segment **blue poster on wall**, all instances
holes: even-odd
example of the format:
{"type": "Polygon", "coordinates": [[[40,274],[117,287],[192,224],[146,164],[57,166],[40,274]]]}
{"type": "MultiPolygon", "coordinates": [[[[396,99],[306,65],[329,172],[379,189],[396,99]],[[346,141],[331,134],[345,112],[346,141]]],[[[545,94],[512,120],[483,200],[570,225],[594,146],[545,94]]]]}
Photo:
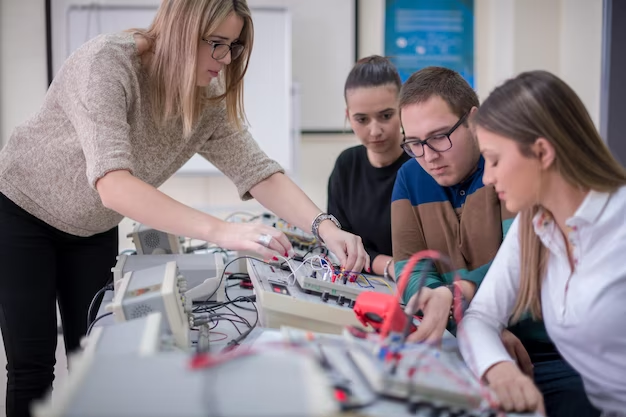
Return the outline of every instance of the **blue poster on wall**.
{"type": "Polygon", "coordinates": [[[473,12],[474,0],[386,0],[385,19],[385,54],[397,67],[403,82],[415,71],[428,66],[442,66],[458,71],[474,88],[474,23],[473,12]]]}

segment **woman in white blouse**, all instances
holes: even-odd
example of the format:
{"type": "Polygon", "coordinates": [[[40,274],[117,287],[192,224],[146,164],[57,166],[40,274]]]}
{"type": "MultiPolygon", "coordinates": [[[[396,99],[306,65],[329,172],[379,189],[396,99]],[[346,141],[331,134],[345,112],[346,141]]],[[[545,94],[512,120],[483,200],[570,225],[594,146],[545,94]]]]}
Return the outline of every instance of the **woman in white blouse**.
{"type": "Polygon", "coordinates": [[[626,271],[626,171],[613,157],[599,135],[583,104],[573,90],[557,77],[544,71],[522,73],[495,89],[478,111],[474,121],[481,151],[486,161],[483,183],[493,185],[509,211],[519,213],[462,322],[459,337],[462,354],[474,372],[494,389],[503,408],[507,410],[544,410],[541,395],[529,377],[523,374],[504,348],[500,338],[502,329],[525,314],[543,318],[549,335],[562,355],[581,375],[591,402],[608,416],[626,415],[626,271]]]}

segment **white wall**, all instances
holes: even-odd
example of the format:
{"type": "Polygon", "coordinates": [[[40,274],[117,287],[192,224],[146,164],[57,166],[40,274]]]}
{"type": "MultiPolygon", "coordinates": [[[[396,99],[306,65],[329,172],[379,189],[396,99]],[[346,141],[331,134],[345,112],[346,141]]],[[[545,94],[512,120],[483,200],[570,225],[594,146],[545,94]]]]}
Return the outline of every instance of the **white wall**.
{"type": "Polygon", "coordinates": [[[0,144],[5,143],[15,126],[35,112],[41,104],[47,88],[47,71],[45,21],[44,0],[0,0],[0,144]]]}
{"type": "MultiPolygon", "coordinates": [[[[475,58],[476,90],[481,100],[485,99],[493,89],[508,78],[522,71],[541,69],[551,71],[564,79],[581,97],[597,126],[599,126],[599,108],[602,40],[602,0],[475,0],[475,58]]],[[[359,28],[360,56],[383,53],[384,17],[385,0],[359,0],[359,28]]]]}
{"type": "MultiPolygon", "coordinates": [[[[532,69],[546,69],[554,72],[568,82],[582,98],[597,126],[599,122],[602,20],[602,0],[475,0],[475,56],[477,92],[483,100],[492,89],[506,79],[521,71],[532,69]]],[[[0,0],[0,140],[6,141],[14,126],[23,121],[39,107],[47,85],[43,0],[0,0]]],[[[335,159],[343,149],[358,142],[352,135],[303,135],[300,146],[299,183],[308,195],[323,209],[326,205],[326,184],[335,159]]],[[[237,209],[254,210],[259,208],[254,202],[241,203],[232,184],[220,177],[194,178],[175,177],[164,184],[160,189],[184,202],[221,216],[237,209]]],[[[359,56],[383,53],[384,14],[384,0],[359,0],[359,56]]],[[[124,222],[121,235],[129,232],[130,222],[124,222]]],[[[124,247],[130,243],[123,241],[124,247]]]]}

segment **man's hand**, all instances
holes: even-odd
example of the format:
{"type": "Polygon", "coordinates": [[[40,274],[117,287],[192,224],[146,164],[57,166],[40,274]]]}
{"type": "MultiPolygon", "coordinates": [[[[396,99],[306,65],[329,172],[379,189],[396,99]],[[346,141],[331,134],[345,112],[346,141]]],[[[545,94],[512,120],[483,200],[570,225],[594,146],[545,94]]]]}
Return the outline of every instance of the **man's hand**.
{"type": "Polygon", "coordinates": [[[440,341],[442,337],[448,322],[453,297],[451,291],[445,287],[439,287],[435,289],[424,287],[408,301],[406,309],[407,313],[414,314],[421,309],[424,317],[416,332],[409,336],[408,341],[413,342],[419,342],[436,343],[440,341]]]}
{"type": "Polygon", "coordinates": [[[520,369],[523,373],[533,379],[533,365],[529,356],[525,348],[519,339],[512,333],[508,330],[504,329],[501,335],[501,339],[509,354],[517,364],[520,369]]]}

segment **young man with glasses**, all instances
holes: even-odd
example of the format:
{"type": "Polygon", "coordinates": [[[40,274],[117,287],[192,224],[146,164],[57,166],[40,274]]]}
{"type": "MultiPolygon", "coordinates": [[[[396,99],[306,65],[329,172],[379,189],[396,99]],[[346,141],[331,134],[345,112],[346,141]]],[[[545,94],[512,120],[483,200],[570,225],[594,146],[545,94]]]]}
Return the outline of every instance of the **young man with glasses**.
{"type": "MultiPolygon", "coordinates": [[[[456,270],[450,270],[441,262],[434,267],[426,262],[420,262],[412,272],[403,299],[424,313],[422,323],[411,337],[413,341],[437,342],[446,327],[453,331],[455,327],[451,314],[454,284],[458,286],[466,302],[471,300],[491,264],[514,217],[500,202],[492,186],[484,186],[482,181],[484,162],[468,121],[480,105],[476,94],[460,74],[446,68],[428,67],[413,74],[402,87],[399,102],[404,138],[401,146],[412,159],[399,170],[393,191],[391,208],[393,253],[396,277],[400,276],[407,261],[414,253],[427,249],[439,251],[448,257],[456,270]],[[454,272],[460,273],[461,282],[452,283],[454,272]],[[424,288],[417,294],[424,275],[424,288]]],[[[588,401],[578,374],[564,362],[548,337],[543,324],[526,318],[503,332],[502,337],[508,351],[525,373],[532,375],[544,398],[548,416],[598,416],[597,412],[588,401]]]]}

